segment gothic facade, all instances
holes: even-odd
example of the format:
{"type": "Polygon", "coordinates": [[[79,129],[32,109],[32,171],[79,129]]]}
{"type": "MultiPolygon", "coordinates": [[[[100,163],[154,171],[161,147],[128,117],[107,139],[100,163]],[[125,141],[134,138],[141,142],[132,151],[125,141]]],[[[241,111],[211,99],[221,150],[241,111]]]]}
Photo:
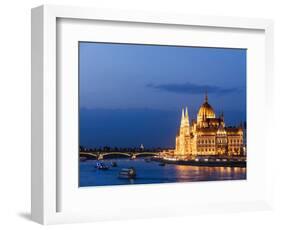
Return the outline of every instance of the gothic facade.
{"type": "Polygon", "coordinates": [[[176,147],[174,153],[174,155],[179,157],[215,155],[235,155],[240,156],[244,154],[243,147],[243,129],[241,124],[239,127],[226,127],[223,114],[217,117],[212,107],[208,102],[208,98],[206,94],[204,102],[199,109],[197,116],[197,121],[189,122],[189,117],[187,108],[182,110],[181,124],[180,125],[179,131],[176,137],[176,147]]]}

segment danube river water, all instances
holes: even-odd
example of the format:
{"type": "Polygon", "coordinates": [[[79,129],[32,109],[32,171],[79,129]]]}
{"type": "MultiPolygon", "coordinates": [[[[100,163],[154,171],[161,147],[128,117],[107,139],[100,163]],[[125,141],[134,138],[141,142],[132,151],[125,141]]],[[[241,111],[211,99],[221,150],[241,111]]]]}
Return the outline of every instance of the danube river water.
{"type": "Polygon", "coordinates": [[[139,158],[132,160],[122,158],[124,159],[110,159],[101,161],[106,165],[109,166],[109,170],[99,170],[95,167],[97,160],[80,161],[79,183],[80,187],[91,186],[117,185],[140,184],[162,183],[179,182],[205,181],[226,180],[237,180],[246,179],[246,168],[224,167],[204,167],[168,164],[161,166],[159,162],[153,161],[146,162],[145,158],[139,158]],[[135,179],[122,179],[118,178],[119,173],[122,168],[127,168],[130,167],[134,167],[137,175],[135,179]],[[117,162],[117,167],[111,167],[111,162],[117,162]]]}

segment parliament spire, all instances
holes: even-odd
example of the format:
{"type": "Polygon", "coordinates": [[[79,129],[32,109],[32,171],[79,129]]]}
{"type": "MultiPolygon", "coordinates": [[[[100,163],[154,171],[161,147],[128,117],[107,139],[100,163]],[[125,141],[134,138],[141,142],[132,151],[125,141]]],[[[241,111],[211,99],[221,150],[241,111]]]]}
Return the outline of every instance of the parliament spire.
{"type": "Polygon", "coordinates": [[[208,103],[208,98],[207,91],[205,91],[205,103],[208,103]]]}

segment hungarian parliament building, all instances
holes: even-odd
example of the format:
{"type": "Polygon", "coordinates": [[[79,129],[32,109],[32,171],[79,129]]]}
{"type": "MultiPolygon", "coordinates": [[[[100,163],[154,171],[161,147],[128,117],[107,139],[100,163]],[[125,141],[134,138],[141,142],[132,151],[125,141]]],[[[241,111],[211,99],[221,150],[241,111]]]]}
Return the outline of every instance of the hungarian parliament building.
{"type": "Polygon", "coordinates": [[[173,155],[178,157],[219,155],[240,156],[245,154],[244,146],[243,141],[243,129],[242,124],[237,127],[226,127],[224,120],[224,115],[222,114],[217,118],[212,106],[208,103],[208,98],[206,94],[204,103],[201,106],[198,112],[197,117],[197,121],[193,121],[190,125],[188,112],[187,108],[182,110],[181,124],[180,125],[179,131],[176,137],[176,146],[173,155]]]}

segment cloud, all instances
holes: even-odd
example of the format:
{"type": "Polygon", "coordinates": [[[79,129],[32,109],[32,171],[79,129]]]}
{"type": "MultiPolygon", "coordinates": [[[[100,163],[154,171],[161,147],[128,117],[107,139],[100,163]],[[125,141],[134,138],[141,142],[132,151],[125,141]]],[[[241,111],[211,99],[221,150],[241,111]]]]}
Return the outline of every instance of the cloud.
{"type": "Polygon", "coordinates": [[[238,92],[241,90],[238,88],[225,88],[217,86],[209,85],[201,85],[195,84],[188,82],[184,82],[186,83],[178,84],[173,83],[167,84],[153,84],[151,83],[146,85],[147,87],[164,91],[173,92],[171,93],[190,94],[202,94],[206,92],[209,94],[226,94],[231,93],[238,92]]]}

